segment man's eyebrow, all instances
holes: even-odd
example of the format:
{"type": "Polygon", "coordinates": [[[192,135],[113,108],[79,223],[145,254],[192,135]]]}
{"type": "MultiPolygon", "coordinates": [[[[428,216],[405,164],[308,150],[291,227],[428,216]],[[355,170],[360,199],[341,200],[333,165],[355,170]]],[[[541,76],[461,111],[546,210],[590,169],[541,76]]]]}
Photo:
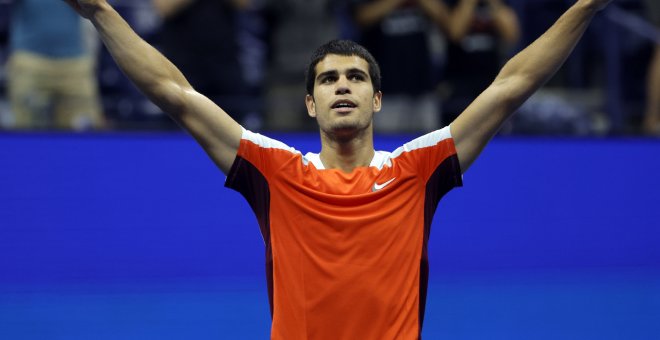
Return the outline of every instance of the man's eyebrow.
{"type": "Polygon", "coordinates": [[[368,75],[367,72],[364,71],[358,68],[352,68],[348,70],[347,74],[353,74],[357,73],[366,76],[368,75]]]}
{"type": "MultiPolygon", "coordinates": [[[[330,71],[323,72],[317,75],[316,79],[320,79],[326,76],[336,76],[340,73],[336,70],[328,70],[330,71]]],[[[368,73],[358,68],[349,68],[346,73],[349,74],[360,74],[366,77],[368,73]]]]}
{"type": "Polygon", "coordinates": [[[320,79],[326,76],[334,76],[338,75],[338,71],[334,70],[330,70],[321,73],[317,75],[316,79],[320,79]]]}

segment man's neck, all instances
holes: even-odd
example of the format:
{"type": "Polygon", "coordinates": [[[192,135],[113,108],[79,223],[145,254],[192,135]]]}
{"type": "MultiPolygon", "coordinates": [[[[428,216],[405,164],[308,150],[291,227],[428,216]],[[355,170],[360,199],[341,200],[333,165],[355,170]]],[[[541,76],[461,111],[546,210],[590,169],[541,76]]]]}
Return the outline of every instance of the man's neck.
{"type": "Polygon", "coordinates": [[[348,174],[358,167],[366,167],[370,165],[375,153],[373,143],[373,134],[367,133],[348,139],[340,139],[332,138],[322,133],[321,135],[322,147],[320,157],[323,164],[326,169],[338,169],[348,174]]]}

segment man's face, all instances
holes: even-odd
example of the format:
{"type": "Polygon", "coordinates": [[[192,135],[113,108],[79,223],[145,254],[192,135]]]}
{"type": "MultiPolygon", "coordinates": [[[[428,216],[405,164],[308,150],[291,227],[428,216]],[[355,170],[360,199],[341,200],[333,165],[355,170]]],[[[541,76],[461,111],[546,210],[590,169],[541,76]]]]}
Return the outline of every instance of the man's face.
{"type": "Polygon", "coordinates": [[[322,131],[331,134],[353,133],[371,127],[374,112],[380,111],[382,94],[378,91],[375,95],[369,74],[367,61],[357,56],[345,56],[329,54],[316,65],[316,77],[314,81],[314,89],[313,96],[307,95],[306,102],[309,116],[316,118],[322,131]]]}

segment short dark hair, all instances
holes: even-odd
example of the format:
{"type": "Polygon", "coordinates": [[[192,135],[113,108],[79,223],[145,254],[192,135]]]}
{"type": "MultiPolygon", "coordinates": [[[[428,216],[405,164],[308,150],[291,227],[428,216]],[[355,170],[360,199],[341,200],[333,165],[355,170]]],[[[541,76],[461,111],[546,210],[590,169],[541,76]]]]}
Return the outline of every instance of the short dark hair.
{"type": "Polygon", "coordinates": [[[367,49],[353,41],[347,40],[332,40],[318,48],[313,54],[307,69],[306,76],[306,86],[307,94],[313,95],[314,86],[316,75],[316,70],[315,68],[320,61],[330,54],[345,56],[357,56],[367,61],[369,68],[369,75],[371,79],[372,85],[375,93],[381,90],[381,75],[380,68],[374,57],[367,49]]]}

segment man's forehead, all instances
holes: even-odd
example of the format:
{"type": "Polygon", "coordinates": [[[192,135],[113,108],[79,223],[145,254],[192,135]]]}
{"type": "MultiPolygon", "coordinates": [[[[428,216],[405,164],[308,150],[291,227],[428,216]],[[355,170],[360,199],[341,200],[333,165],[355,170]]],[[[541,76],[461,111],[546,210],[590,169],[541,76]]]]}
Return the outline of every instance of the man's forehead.
{"type": "Polygon", "coordinates": [[[318,74],[330,71],[336,71],[340,72],[352,69],[358,69],[368,73],[369,66],[367,61],[360,57],[355,55],[348,56],[333,54],[327,54],[316,66],[316,73],[318,74]]]}

